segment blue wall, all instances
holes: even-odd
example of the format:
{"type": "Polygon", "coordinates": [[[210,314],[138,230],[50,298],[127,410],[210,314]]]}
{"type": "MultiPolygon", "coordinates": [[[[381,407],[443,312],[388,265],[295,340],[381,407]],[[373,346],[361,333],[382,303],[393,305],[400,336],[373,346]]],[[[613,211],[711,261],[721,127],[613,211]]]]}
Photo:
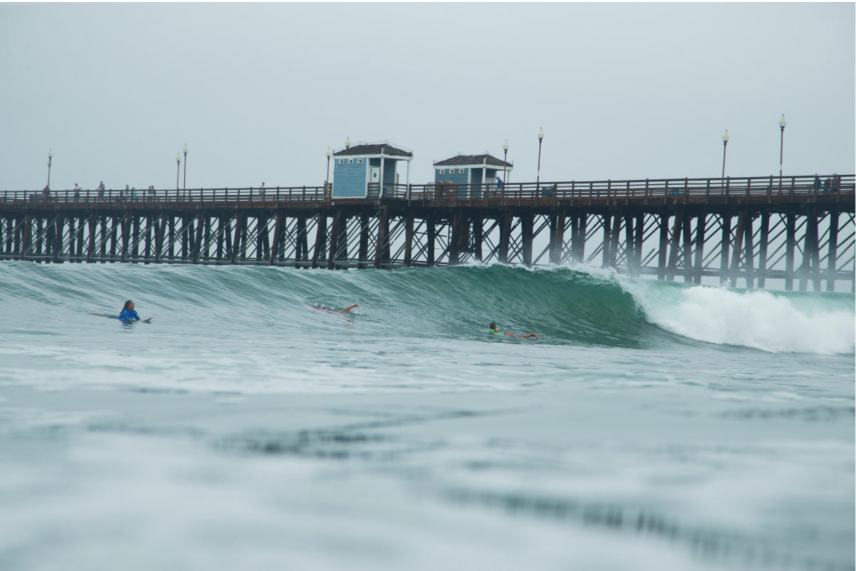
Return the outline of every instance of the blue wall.
{"type": "Polygon", "coordinates": [[[364,158],[362,164],[357,163],[359,159],[353,159],[353,164],[348,164],[349,157],[335,158],[334,174],[333,193],[333,198],[364,198],[366,195],[366,187],[368,160],[364,158]],[[339,164],[339,160],[343,160],[345,164],[339,164]]]}

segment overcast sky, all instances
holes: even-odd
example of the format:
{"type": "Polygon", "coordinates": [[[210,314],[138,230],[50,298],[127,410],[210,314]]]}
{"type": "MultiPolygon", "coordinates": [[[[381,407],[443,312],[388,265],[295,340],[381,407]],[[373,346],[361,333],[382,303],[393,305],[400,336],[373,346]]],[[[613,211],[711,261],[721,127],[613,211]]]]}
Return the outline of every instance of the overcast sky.
{"type": "Polygon", "coordinates": [[[490,153],[501,158],[503,140],[509,140],[514,182],[535,181],[540,127],[544,127],[541,180],[574,180],[719,176],[722,166],[722,133],[730,130],[726,173],[735,177],[778,174],[780,133],[777,120],[785,112],[784,174],[854,173],[856,128],[854,4],[615,4],[329,4],[0,4],[0,189],[41,189],[46,183],[48,149],[54,150],[51,188],[94,187],[103,179],[108,187],[175,188],[177,152],[188,143],[187,187],[319,185],[325,180],[326,148],[341,149],[347,136],[354,142],[388,140],[414,151],[410,182],[433,180],[432,162],[458,154],[490,153]]]}

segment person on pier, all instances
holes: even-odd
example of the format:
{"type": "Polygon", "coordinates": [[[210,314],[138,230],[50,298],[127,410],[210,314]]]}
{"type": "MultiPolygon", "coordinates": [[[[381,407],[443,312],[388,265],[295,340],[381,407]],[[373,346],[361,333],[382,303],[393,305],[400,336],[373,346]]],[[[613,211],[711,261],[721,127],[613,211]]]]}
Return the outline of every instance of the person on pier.
{"type": "Polygon", "coordinates": [[[539,336],[535,333],[531,333],[525,334],[518,336],[510,332],[505,332],[498,330],[495,322],[490,322],[490,333],[504,336],[526,338],[530,338],[539,339],[539,336]]]}

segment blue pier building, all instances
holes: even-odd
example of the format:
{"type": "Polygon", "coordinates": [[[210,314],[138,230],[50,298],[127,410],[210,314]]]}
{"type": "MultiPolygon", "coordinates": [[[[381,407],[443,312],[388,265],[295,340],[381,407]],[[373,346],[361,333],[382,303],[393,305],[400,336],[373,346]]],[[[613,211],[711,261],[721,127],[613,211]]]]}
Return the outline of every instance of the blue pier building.
{"type": "Polygon", "coordinates": [[[351,145],[346,141],[346,148],[333,153],[334,159],[334,181],[332,193],[333,199],[358,198],[374,198],[392,195],[395,190],[403,192],[409,182],[410,162],[413,157],[413,152],[394,147],[388,142],[351,145]],[[405,183],[398,188],[399,182],[398,163],[404,161],[407,167],[405,183]]]}
{"type": "Polygon", "coordinates": [[[513,165],[495,157],[489,154],[479,155],[459,155],[440,161],[434,161],[435,183],[444,183],[448,185],[454,185],[457,189],[458,198],[462,199],[473,198],[481,198],[483,193],[495,189],[497,182],[497,175],[501,178],[507,177],[513,169],[513,165]]]}

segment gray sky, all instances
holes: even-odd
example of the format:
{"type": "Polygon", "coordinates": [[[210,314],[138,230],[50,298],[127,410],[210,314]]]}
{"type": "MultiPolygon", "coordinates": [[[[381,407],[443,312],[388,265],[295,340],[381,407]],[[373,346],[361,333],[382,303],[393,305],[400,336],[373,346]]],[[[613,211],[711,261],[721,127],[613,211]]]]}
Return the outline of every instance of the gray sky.
{"type": "Polygon", "coordinates": [[[48,148],[54,149],[51,188],[95,187],[102,178],[108,187],[175,187],[175,154],[188,143],[187,187],[317,185],[324,182],[327,146],[340,150],[347,135],[354,141],[390,140],[414,151],[410,182],[425,182],[433,178],[432,162],[461,152],[502,154],[502,141],[508,139],[515,168],[511,181],[535,181],[539,127],[544,127],[541,180],[572,180],[719,176],[722,165],[722,133],[729,128],[727,174],[734,176],[778,174],[780,115],[786,113],[784,174],[854,173],[856,127],[854,4],[488,4],[0,4],[0,189],[40,189],[46,182],[48,148]]]}

